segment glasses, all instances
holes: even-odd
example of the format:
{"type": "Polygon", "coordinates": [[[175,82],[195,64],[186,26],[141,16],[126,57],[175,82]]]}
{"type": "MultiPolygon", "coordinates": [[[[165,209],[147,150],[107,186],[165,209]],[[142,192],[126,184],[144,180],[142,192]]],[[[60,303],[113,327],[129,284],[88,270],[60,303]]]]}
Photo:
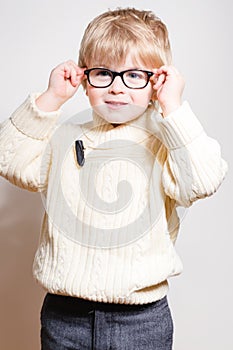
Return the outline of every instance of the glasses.
{"type": "Polygon", "coordinates": [[[120,76],[125,86],[131,89],[142,89],[146,87],[151,77],[154,73],[150,71],[145,70],[133,69],[127,70],[120,72],[111,71],[111,70],[103,68],[92,68],[84,71],[84,74],[87,75],[87,78],[90,85],[96,88],[104,88],[109,87],[117,76],[120,76]]]}

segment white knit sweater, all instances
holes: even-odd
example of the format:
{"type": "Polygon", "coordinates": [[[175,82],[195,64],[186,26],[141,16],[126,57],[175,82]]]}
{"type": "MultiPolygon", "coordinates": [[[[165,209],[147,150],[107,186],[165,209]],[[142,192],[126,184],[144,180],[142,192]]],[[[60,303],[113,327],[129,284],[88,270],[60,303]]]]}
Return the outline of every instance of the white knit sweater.
{"type": "Polygon", "coordinates": [[[117,303],[142,304],[160,299],[167,294],[168,288],[167,280],[170,276],[178,274],[182,271],[182,264],[174,249],[174,244],[178,233],[179,221],[176,211],[177,205],[188,207],[196,200],[213,194],[221,183],[227,170],[227,163],[222,160],[218,143],[207,135],[186,102],[177,110],[164,119],[150,107],[145,113],[136,120],[114,127],[93,113],[93,121],[83,125],[73,124],[56,124],[60,112],[45,113],[39,110],[35,104],[36,95],[32,94],[9,119],[2,123],[0,131],[0,174],[16,185],[29,190],[41,192],[46,210],[42,226],[40,242],[35,258],[33,270],[35,278],[48,292],[74,296],[96,301],[117,303]],[[85,148],[85,163],[82,168],[77,164],[74,144],[77,139],[82,140],[85,148]]]}

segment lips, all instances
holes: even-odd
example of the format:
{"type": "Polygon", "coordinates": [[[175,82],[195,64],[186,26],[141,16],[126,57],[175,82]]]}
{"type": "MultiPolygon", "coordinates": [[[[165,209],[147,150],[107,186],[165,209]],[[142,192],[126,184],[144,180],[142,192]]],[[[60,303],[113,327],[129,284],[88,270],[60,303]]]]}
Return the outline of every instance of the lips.
{"type": "Polygon", "coordinates": [[[110,108],[115,109],[120,108],[124,106],[128,105],[128,103],[123,101],[119,101],[111,100],[109,101],[105,101],[105,102],[110,108]]]}

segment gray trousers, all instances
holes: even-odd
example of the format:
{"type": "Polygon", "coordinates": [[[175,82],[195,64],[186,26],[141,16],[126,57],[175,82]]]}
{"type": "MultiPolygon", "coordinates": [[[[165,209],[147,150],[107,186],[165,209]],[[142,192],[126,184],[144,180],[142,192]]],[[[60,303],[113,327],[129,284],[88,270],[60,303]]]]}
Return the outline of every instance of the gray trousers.
{"type": "Polygon", "coordinates": [[[140,305],[128,305],[93,302],[78,298],[47,294],[45,298],[41,312],[41,340],[42,350],[172,350],[173,328],[173,323],[166,297],[156,302],[140,305]]]}

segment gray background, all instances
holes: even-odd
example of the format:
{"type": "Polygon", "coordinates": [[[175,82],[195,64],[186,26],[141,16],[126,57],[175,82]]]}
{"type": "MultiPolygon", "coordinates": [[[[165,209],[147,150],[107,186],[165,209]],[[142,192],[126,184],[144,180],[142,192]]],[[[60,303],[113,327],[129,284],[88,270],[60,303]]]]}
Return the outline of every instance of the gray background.
{"type": "MultiPolygon", "coordinates": [[[[174,63],[183,74],[186,80],[184,96],[189,102],[210,136],[217,138],[222,147],[223,156],[229,162],[229,171],[226,179],[218,191],[213,197],[196,202],[185,214],[177,243],[177,249],[184,263],[184,271],[182,275],[171,279],[169,298],[175,323],[175,350],[233,350],[232,326],[233,296],[232,277],[232,246],[233,242],[232,233],[231,211],[232,177],[231,171],[232,161],[232,64],[233,60],[232,39],[232,0],[215,1],[179,0],[169,1],[165,0],[125,1],[100,1],[86,5],[82,0],[38,0],[0,1],[0,35],[1,53],[0,57],[1,101],[0,121],[6,119],[31,91],[42,91],[46,88],[49,74],[52,68],[64,60],[71,59],[76,60],[80,40],[87,23],[95,16],[109,8],[113,9],[119,6],[132,6],[142,9],[150,9],[157,13],[168,26],[173,51],[174,63]]],[[[3,179],[0,180],[0,350],[39,350],[39,312],[43,298],[44,292],[33,280],[31,271],[33,258],[37,245],[43,209],[40,195],[27,192],[13,186],[3,179]]],[[[63,109],[63,115],[68,117],[89,107],[86,97],[81,89],[76,95],[63,109]]]]}

